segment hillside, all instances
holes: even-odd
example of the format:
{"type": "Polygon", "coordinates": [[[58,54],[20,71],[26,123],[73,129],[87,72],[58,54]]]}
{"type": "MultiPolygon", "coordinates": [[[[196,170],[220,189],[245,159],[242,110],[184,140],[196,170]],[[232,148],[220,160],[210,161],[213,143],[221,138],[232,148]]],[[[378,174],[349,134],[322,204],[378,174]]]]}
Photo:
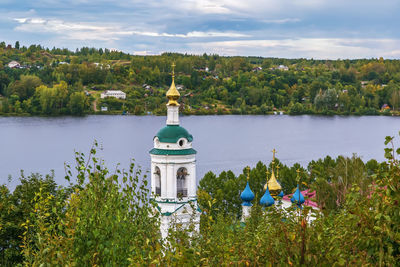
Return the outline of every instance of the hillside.
{"type": "Polygon", "coordinates": [[[0,45],[0,93],[2,97],[0,114],[60,115],[67,114],[78,115],[96,112],[94,108],[107,107],[107,112],[120,114],[124,111],[133,114],[165,114],[165,93],[171,82],[171,63],[176,62],[176,83],[181,95],[181,111],[186,114],[268,114],[281,110],[290,114],[335,114],[350,115],[399,114],[400,94],[400,61],[379,59],[339,60],[292,59],[249,57],[223,57],[216,55],[187,55],[172,53],[166,53],[156,56],[135,56],[118,51],[84,47],[75,51],[57,48],[50,49],[35,45],[20,47],[18,42],[13,46],[7,45],[3,41],[0,45]],[[100,99],[99,94],[105,90],[121,90],[127,94],[126,101],[112,98],[100,99]]]}

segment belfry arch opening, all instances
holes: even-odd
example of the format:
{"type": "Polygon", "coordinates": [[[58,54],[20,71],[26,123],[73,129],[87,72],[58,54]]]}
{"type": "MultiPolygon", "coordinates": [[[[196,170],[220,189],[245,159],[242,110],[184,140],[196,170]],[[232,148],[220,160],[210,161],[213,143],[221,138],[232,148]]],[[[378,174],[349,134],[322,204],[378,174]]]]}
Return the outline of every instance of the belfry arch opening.
{"type": "Polygon", "coordinates": [[[161,177],[160,168],[156,166],[155,168],[154,175],[155,189],[155,193],[157,196],[161,196],[161,177]]]}
{"type": "Polygon", "coordinates": [[[187,186],[187,179],[188,173],[186,168],[182,167],[178,169],[177,174],[177,196],[178,198],[187,197],[188,193],[187,186]]]}

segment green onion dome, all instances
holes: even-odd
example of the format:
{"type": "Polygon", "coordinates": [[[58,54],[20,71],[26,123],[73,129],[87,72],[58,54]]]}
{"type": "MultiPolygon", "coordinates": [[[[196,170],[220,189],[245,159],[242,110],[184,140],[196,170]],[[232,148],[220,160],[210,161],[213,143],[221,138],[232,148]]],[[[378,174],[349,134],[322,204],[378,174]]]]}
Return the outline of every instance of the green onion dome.
{"type": "Polygon", "coordinates": [[[188,142],[192,142],[193,138],[193,136],[184,128],[178,125],[167,125],[159,131],[156,135],[158,138],[160,142],[169,143],[175,143],[181,138],[186,138],[188,142]]]}
{"type": "Polygon", "coordinates": [[[267,207],[272,206],[275,202],[269,191],[268,187],[267,187],[265,192],[263,196],[260,200],[260,205],[267,207]]]}
{"type": "Polygon", "coordinates": [[[243,201],[242,205],[245,206],[252,206],[251,202],[254,198],[255,196],[251,189],[250,190],[249,182],[247,182],[247,184],[244,190],[241,194],[240,196],[243,201]]]}

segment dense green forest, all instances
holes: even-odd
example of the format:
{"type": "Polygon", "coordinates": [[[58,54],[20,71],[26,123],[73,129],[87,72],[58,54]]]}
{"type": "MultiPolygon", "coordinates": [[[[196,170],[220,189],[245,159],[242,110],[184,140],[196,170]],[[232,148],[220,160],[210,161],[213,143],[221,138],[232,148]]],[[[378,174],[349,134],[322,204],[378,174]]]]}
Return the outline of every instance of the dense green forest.
{"type": "Polygon", "coordinates": [[[18,41],[13,45],[6,45],[3,41],[0,45],[0,113],[15,115],[62,115],[66,114],[77,115],[100,112],[101,107],[107,107],[107,113],[119,114],[126,112],[133,114],[165,114],[165,93],[171,82],[171,63],[176,62],[176,83],[181,95],[181,112],[185,114],[270,114],[276,111],[283,111],[289,114],[313,114],[398,115],[400,102],[400,60],[374,59],[344,60],[286,59],[278,58],[246,57],[226,57],[205,54],[201,56],[171,53],[154,56],[136,56],[117,51],[84,47],[75,51],[57,48],[45,48],[39,45],[21,46],[18,41]],[[127,94],[126,100],[111,98],[100,99],[100,93],[105,90],[121,90],[127,94]]]}
{"type": "Polygon", "coordinates": [[[76,152],[76,168],[66,167],[66,178],[70,185],[66,187],[56,186],[53,175],[42,176],[38,174],[20,176],[20,183],[12,193],[5,184],[0,186],[0,266],[226,266],[397,266],[400,259],[400,148],[396,149],[393,137],[386,137],[385,162],[371,160],[366,163],[356,156],[350,157],[327,158],[310,162],[306,169],[297,164],[290,167],[276,161],[279,171],[279,179],[286,193],[292,193],[297,184],[296,170],[300,170],[301,189],[308,188],[317,192],[316,200],[321,210],[313,210],[305,206],[301,210],[295,205],[284,212],[278,204],[264,209],[257,204],[266,181],[265,173],[272,165],[260,162],[251,170],[249,183],[256,196],[251,214],[244,224],[240,222],[241,207],[240,192],[245,187],[247,171],[236,177],[230,170],[219,175],[208,173],[200,182],[197,195],[201,213],[200,228],[199,232],[193,230],[195,226],[183,227],[179,223],[170,228],[168,239],[161,239],[159,214],[149,194],[146,176],[133,162],[126,170],[117,169],[110,172],[96,156],[97,144],[92,147],[89,156],[76,152]],[[309,220],[310,213],[315,217],[314,221],[309,220]]]}

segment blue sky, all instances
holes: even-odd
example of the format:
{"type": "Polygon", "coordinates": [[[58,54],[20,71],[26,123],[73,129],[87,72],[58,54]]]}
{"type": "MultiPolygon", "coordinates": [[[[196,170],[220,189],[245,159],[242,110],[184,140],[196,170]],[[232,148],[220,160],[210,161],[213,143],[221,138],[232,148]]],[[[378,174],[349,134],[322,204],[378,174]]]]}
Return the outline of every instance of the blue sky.
{"type": "Polygon", "coordinates": [[[128,0],[124,1],[98,0],[77,0],[67,1],[45,0],[26,1],[22,0],[0,0],[0,39],[13,45],[17,39],[22,45],[39,44],[49,47],[65,47],[73,50],[78,47],[86,46],[116,49],[133,54],[159,54],[163,52],[178,52],[195,54],[212,53],[229,56],[239,55],[273,57],[331,59],[384,57],[385,58],[400,58],[400,4],[400,0],[382,0],[378,1],[364,0],[227,0],[128,0]]]}

